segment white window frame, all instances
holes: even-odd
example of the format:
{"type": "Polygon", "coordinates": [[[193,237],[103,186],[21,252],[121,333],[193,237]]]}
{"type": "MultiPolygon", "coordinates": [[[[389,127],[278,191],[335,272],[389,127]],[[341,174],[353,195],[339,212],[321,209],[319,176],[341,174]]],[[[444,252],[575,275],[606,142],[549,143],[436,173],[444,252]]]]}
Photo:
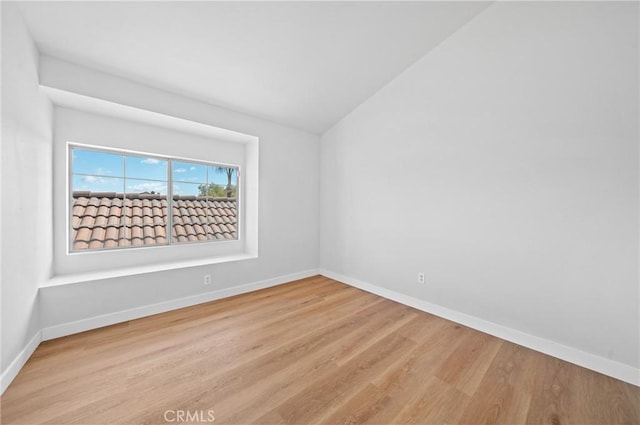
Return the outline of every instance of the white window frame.
{"type": "MultiPolygon", "coordinates": [[[[242,232],[243,226],[241,222],[242,215],[241,188],[242,168],[240,164],[226,163],[176,156],[130,150],[72,142],[67,142],[66,146],[67,154],[67,231],[68,238],[67,243],[67,254],[71,255],[129,249],[159,248],[190,245],[204,243],[228,243],[242,240],[242,232]],[[167,192],[166,196],[167,202],[167,243],[158,245],[120,246],[111,248],[73,249],[73,186],[73,175],[79,174],[73,172],[73,149],[78,149],[145,158],[153,158],[167,161],[167,192]],[[224,168],[232,168],[236,170],[236,239],[219,239],[177,242],[172,242],[173,231],[173,161],[194,163],[194,164],[224,168]]],[[[126,166],[124,166],[122,179],[126,182],[126,166]]],[[[161,180],[137,178],[137,180],[149,180],[159,181],[161,180]]]]}

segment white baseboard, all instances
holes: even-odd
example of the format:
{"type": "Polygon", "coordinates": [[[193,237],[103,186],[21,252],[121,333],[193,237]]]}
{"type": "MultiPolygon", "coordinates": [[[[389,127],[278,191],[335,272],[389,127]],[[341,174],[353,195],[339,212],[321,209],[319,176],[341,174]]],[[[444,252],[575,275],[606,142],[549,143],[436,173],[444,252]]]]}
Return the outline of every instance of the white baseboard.
{"type": "Polygon", "coordinates": [[[217,290],[196,295],[130,309],[57,325],[42,329],[42,340],[48,340],[135,319],[220,299],[258,290],[317,275],[319,273],[317,269],[305,271],[277,277],[260,281],[217,290]]]}
{"type": "Polygon", "coordinates": [[[42,332],[38,331],[31,339],[23,349],[14,359],[0,376],[0,395],[4,393],[4,392],[15,378],[36,349],[42,340],[42,332]]]}
{"type": "Polygon", "coordinates": [[[320,274],[327,277],[380,296],[400,303],[438,316],[494,336],[595,371],[615,378],[640,387],[640,369],[596,355],[546,339],[529,334],[435,304],[404,294],[350,277],[346,276],[324,269],[320,269],[320,274]]]}

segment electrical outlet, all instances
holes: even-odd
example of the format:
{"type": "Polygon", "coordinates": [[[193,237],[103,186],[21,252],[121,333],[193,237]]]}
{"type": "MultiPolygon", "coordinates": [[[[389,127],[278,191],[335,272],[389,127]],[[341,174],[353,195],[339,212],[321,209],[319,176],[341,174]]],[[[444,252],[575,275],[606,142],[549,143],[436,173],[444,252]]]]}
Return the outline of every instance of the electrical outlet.
{"type": "Polygon", "coordinates": [[[204,285],[210,285],[211,283],[211,275],[209,274],[205,275],[204,276],[204,285]]]}
{"type": "Polygon", "coordinates": [[[418,283],[423,284],[425,283],[425,273],[423,272],[419,272],[418,275],[418,283]]]}

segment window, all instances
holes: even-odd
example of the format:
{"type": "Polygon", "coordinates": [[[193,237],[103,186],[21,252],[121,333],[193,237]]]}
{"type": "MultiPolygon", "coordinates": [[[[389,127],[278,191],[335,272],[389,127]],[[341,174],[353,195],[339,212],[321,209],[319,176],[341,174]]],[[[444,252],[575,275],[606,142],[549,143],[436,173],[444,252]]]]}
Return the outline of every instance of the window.
{"type": "Polygon", "coordinates": [[[238,239],[238,166],[135,153],[70,144],[69,152],[70,194],[70,252],[170,245],[238,239]]]}

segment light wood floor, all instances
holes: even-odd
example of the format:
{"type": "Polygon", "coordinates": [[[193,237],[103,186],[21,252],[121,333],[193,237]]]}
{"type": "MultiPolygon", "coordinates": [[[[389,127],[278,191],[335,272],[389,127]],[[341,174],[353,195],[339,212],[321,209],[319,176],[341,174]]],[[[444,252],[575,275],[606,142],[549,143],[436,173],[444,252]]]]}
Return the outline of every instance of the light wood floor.
{"type": "Polygon", "coordinates": [[[209,409],[214,411],[215,424],[407,423],[428,424],[640,424],[640,389],[622,382],[322,277],[313,277],[272,288],[133,321],[42,343],[1,399],[3,424],[165,424],[164,414],[175,422],[175,410],[189,411],[206,424],[209,409]]]}

